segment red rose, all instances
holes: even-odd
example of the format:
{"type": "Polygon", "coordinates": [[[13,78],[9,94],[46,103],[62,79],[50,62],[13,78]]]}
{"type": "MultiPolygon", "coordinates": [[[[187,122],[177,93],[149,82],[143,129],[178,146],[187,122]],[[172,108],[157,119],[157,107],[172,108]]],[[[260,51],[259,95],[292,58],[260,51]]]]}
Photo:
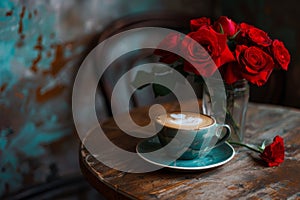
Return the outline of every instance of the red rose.
{"type": "Polygon", "coordinates": [[[236,35],[237,29],[237,24],[233,21],[225,16],[221,16],[214,24],[213,27],[217,32],[221,33],[221,26],[223,30],[225,35],[230,36],[228,37],[232,37],[235,33],[236,35]]]}
{"type": "Polygon", "coordinates": [[[260,86],[266,83],[266,82],[274,67],[274,63],[272,57],[263,51],[259,48],[254,46],[250,47],[248,47],[244,45],[237,45],[235,51],[237,60],[239,64],[240,70],[241,75],[247,80],[254,84],[260,86]]]}
{"type": "Polygon", "coordinates": [[[260,157],[267,163],[269,167],[277,166],[284,161],[284,143],[283,138],[279,137],[281,136],[277,136],[273,139],[273,143],[265,147],[264,151],[260,154],[260,157]]]}
{"type": "Polygon", "coordinates": [[[227,40],[225,35],[217,33],[210,27],[202,27],[196,32],[191,32],[183,39],[182,44],[182,51],[185,56],[190,59],[191,63],[186,62],[184,66],[184,70],[195,73],[195,74],[200,75],[207,77],[212,75],[217,69],[219,67],[228,62],[234,61],[235,60],[231,52],[228,47],[226,42],[227,40]],[[198,48],[197,42],[198,43],[204,48],[198,48]],[[211,65],[212,61],[214,62],[216,66],[211,65]]]}
{"type": "Polygon", "coordinates": [[[240,29],[240,34],[242,37],[246,37],[247,33],[248,30],[252,28],[253,28],[255,27],[246,23],[240,23],[238,26],[239,31],[240,29]]]}
{"type": "Polygon", "coordinates": [[[267,47],[271,45],[272,41],[267,34],[267,33],[251,25],[244,23],[242,23],[238,26],[240,30],[240,34],[239,42],[243,44],[248,44],[252,42],[253,43],[256,45],[262,46],[263,47],[267,47]]]}
{"type": "Polygon", "coordinates": [[[264,47],[270,46],[272,42],[272,40],[268,37],[267,33],[257,28],[253,27],[248,30],[248,35],[249,37],[255,44],[260,45],[264,47]]]}
{"type": "Polygon", "coordinates": [[[203,26],[207,26],[208,24],[208,27],[211,23],[210,19],[206,17],[200,17],[202,18],[194,19],[190,20],[190,25],[191,31],[196,31],[203,26]]]}
{"type": "Polygon", "coordinates": [[[288,51],[285,47],[283,43],[284,42],[282,42],[278,40],[274,40],[272,44],[272,47],[273,55],[276,61],[278,62],[282,69],[287,70],[290,62],[290,55],[288,51]]]}
{"type": "Polygon", "coordinates": [[[178,52],[181,41],[180,34],[174,33],[169,33],[164,39],[158,46],[158,49],[155,49],[154,54],[161,56],[160,61],[165,63],[168,64],[174,63],[175,61],[179,59],[179,56],[171,52],[169,52],[161,49],[168,49],[171,51],[173,51],[178,52]],[[163,47],[165,48],[162,48],[163,47]]]}

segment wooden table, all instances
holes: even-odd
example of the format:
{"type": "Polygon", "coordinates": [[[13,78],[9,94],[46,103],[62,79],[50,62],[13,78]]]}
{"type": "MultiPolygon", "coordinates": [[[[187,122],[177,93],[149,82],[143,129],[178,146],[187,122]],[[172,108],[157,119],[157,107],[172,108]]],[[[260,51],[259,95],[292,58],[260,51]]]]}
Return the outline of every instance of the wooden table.
{"type": "MultiPolygon", "coordinates": [[[[138,174],[121,172],[110,168],[104,165],[96,159],[82,146],[80,152],[80,163],[82,171],[87,180],[100,192],[109,199],[300,199],[300,111],[295,109],[267,105],[255,104],[250,104],[248,109],[247,118],[245,141],[250,143],[257,144],[261,143],[265,139],[271,139],[276,135],[280,135],[284,138],[285,144],[285,161],[278,167],[269,168],[259,158],[256,153],[250,151],[244,148],[236,148],[236,155],[230,162],[220,167],[205,171],[199,171],[187,173],[171,171],[167,169],[163,169],[153,172],[138,174]]],[[[134,139],[128,140],[122,131],[117,128],[112,119],[102,124],[102,128],[115,144],[125,149],[133,151],[139,139],[134,139]]],[[[146,124],[150,120],[146,118],[148,110],[147,108],[139,108],[132,111],[132,117],[141,124],[146,124]]],[[[178,106],[166,105],[166,110],[176,110],[178,106]]]]}

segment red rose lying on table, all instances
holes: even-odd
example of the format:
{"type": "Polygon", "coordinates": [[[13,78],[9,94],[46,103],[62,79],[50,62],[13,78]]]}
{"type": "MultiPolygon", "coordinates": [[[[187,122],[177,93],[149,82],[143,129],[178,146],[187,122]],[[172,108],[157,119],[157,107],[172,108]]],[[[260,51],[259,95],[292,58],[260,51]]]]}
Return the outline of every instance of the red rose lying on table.
{"type": "Polygon", "coordinates": [[[284,160],[284,142],[282,137],[278,136],[276,136],[273,140],[273,142],[267,146],[265,146],[263,142],[262,146],[257,146],[257,147],[247,144],[240,143],[236,142],[229,142],[232,144],[239,145],[245,147],[258,153],[260,153],[260,157],[264,160],[269,167],[279,166],[284,160]]]}
{"type": "Polygon", "coordinates": [[[283,140],[280,136],[276,136],[273,141],[274,142],[267,146],[266,146],[262,153],[260,155],[261,158],[267,163],[269,167],[277,166],[284,161],[284,144],[283,140]]]}

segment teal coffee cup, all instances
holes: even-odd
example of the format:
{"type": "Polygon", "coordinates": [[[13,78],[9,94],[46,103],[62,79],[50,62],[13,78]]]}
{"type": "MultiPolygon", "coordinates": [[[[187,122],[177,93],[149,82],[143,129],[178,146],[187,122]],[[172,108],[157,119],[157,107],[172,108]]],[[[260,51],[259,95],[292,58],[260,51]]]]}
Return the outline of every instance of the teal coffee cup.
{"type": "Polygon", "coordinates": [[[165,114],[156,117],[155,120],[156,127],[158,131],[158,137],[161,144],[168,155],[174,158],[179,159],[189,160],[194,159],[198,157],[202,157],[206,155],[214,148],[222,144],[227,140],[230,135],[231,130],[229,126],[225,124],[218,124],[214,118],[210,116],[196,113],[188,112],[174,112],[165,114]]]}

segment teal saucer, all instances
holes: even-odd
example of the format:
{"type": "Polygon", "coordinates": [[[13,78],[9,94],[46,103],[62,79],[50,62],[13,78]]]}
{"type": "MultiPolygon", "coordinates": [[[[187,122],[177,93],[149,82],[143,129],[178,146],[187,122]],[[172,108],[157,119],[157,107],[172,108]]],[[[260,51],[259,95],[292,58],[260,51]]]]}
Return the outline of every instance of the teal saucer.
{"type": "Polygon", "coordinates": [[[208,169],[220,166],[230,161],[234,157],[235,153],[234,148],[227,142],[211,150],[205,157],[199,158],[199,157],[192,160],[177,160],[173,161],[163,150],[160,154],[149,154],[149,152],[153,152],[158,150],[162,148],[162,146],[159,141],[158,137],[155,136],[144,140],[137,145],[136,149],[137,153],[141,158],[150,163],[166,168],[180,170],[201,170],[208,169]]]}

